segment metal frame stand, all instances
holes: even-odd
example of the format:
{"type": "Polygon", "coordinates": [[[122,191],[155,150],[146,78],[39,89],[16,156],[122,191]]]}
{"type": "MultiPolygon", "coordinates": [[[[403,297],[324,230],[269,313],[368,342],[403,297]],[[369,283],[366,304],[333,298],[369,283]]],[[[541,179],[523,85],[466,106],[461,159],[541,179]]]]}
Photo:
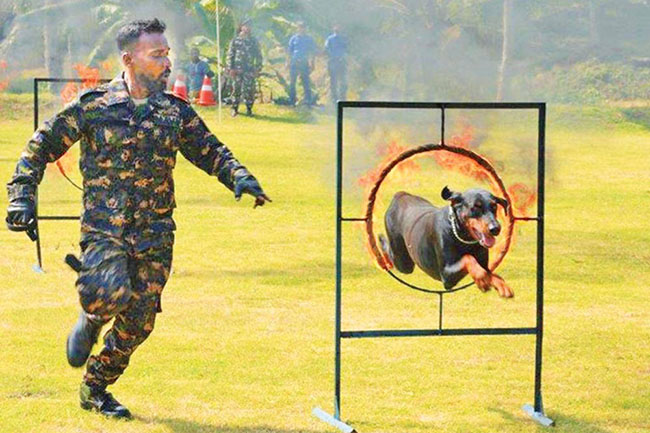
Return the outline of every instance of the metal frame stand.
{"type": "MultiPolygon", "coordinates": [[[[41,240],[40,235],[39,220],[57,220],[61,221],[66,220],[80,220],[80,216],[65,216],[55,215],[51,216],[45,215],[39,215],[38,208],[38,194],[37,192],[35,207],[36,211],[35,220],[36,245],[37,263],[33,266],[33,270],[40,273],[44,272],[43,268],[41,240]]],[[[33,93],[34,131],[38,130],[39,122],[39,92],[38,87],[40,82],[61,83],[67,83],[71,82],[78,83],[82,83],[87,80],[76,78],[37,78],[39,77],[33,79],[33,93]]],[[[98,82],[103,83],[109,82],[111,79],[99,79],[98,82]]],[[[73,182],[69,179],[67,180],[71,182],[73,182]]]]}
{"type": "Polygon", "coordinates": [[[355,432],[354,428],[341,420],[341,339],[393,337],[450,336],[479,335],[535,335],[535,344],[534,405],[525,405],[521,408],[534,420],[544,426],[552,426],[555,422],[544,414],[541,385],[542,379],[542,359],[544,284],[544,239],[545,169],[545,139],[546,103],[465,103],[451,102],[439,103],[417,102],[410,103],[402,102],[339,101],[337,105],[337,144],[336,217],[335,332],[334,408],[333,416],[319,408],[315,408],[312,413],[320,419],[346,433],[355,432]],[[442,318],[443,294],[439,294],[439,325],[437,329],[358,330],[343,331],[341,327],[342,305],[342,222],[365,222],[366,218],[346,218],[342,214],[343,182],[343,120],[344,108],[424,109],[441,109],[441,135],[443,142],[445,125],[444,114],[445,109],[476,109],[491,110],[495,109],[538,110],[538,142],[537,193],[538,197],[537,216],[524,219],[537,222],[536,317],[536,326],[520,328],[459,328],[455,329],[443,328],[442,318]]]}

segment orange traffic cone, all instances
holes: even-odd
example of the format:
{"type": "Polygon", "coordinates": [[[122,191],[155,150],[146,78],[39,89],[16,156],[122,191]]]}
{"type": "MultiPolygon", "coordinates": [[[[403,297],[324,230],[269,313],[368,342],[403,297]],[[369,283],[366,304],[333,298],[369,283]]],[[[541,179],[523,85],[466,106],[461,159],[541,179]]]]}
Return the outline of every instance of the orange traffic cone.
{"type": "Polygon", "coordinates": [[[204,78],[202,86],[199,95],[199,99],[197,104],[203,106],[213,106],[217,104],[215,100],[211,82],[210,78],[206,75],[204,78]]]}
{"type": "Polygon", "coordinates": [[[177,96],[186,100],[188,100],[188,96],[187,89],[185,82],[185,78],[183,74],[178,74],[176,79],[172,88],[172,93],[173,93],[177,96]]]}

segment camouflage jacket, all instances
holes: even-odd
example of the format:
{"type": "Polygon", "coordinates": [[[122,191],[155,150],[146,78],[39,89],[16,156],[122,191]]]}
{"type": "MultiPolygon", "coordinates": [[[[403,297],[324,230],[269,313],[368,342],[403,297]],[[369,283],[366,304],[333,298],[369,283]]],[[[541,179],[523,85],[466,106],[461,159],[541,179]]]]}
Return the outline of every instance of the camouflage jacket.
{"type": "Polygon", "coordinates": [[[176,162],[176,155],[179,150],[189,161],[209,174],[218,177],[219,181],[232,190],[235,178],[249,173],[233,156],[229,149],[214,136],[189,104],[173,95],[163,92],[150,96],[144,105],[136,107],[130,97],[124,79],[120,76],[111,82],[86,92],[39,128],[29,141],[18,163],[14,174],[7,187],[10,199],[18,197],[34,197],[47,163],[57,161],[76,141],[80,140],[80,168],[83,178],[83,209],[81,219],[82,241],[85,235],[106,235],[118,237],[137,236],[171,231],[175,229],[172,213],[175,205],[172,171],[176,162]]]}
{"type": "Polygon", "coordinates": [[[231,42],[228,54],[228,67],[233,70],[239,70],[247,72],[260,70],[262,67],[262,54],[257,40],[251,36],[244,38],[237,36],[231,42]]]}

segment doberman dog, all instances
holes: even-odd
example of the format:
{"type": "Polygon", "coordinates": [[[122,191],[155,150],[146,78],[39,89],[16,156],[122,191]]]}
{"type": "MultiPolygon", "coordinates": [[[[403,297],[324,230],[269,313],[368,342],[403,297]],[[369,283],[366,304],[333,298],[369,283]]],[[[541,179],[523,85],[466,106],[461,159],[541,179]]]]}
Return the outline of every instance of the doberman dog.
{"type": "Polygon", "coordinates": [[[502,231],[496,216],[497,205],[502,205],[508,212],[508,202],[482,189],[470,189],[462,193],[453,192],[446,185],[441,192],[442,198],[452,203],[439,209],[423,198],[404,192],[396,193],[385,215],[385,224],[388,240],[381,234],[379,238],[383,250],[399,271],[406,274],[412,273],[416,265],[431,277],[442,282],[446,290],[453,288],[468,273],[481,291],[486,292],[493,286],[501,297],[509,298],[514,296],[513,291],[500,276],[488,270],[488,251],[495,243],[495,237],[502,231]]]}

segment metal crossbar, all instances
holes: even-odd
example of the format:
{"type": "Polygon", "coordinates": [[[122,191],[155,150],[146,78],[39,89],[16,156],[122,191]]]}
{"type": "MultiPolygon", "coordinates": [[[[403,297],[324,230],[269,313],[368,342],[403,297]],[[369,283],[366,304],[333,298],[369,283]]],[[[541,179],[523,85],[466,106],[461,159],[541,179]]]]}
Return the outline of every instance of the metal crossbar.
{"type": "MultiPolygon", "coordinates": [[[[544,288],[544,256],[545,146],[546,104],[533,102],[484,103],[456,102],[400,102],[378,101],[339,101],[337,105],[337,154],[336,201],[336,243],[335,258],[336,262],[335,285],[336,294],[335,299],[334,378],[334,410],[332,416],[318,407],[312,412],[320,419],[345,432],[354,432],[354,428],[341,421],[341,339],[414,337],[486,335],[535,335],[534,405],[524,405],[522,409],[537,422],[545,426],[554,425],[553,421],[544,414],[541,389],[544,288]],[[356,108],[413,109],[437,109],[441,111],[441,138],[444,143],[445,127],[445,109],[456,109],[501,110],[505,109],[524,110],[536,110],[538,114],[537,214],[532,217],[516,217],[520,221],[532,221],[537,224],[536,303],[536,325],[532,327],[488,328],[463,328],[457,329],[443,328],[443,296],[446,292],[428,291],[439,295],[439,329],[348,330],[341,330],[342,314],[342,223],[347,222],[366,222],[367,218],[353,218],[343,217],[342,210],[343,186],[343,130],[344,110],[356,108]]],[[[400,283],[412,287],[409,283],[397,278],[400,283]]]]}

